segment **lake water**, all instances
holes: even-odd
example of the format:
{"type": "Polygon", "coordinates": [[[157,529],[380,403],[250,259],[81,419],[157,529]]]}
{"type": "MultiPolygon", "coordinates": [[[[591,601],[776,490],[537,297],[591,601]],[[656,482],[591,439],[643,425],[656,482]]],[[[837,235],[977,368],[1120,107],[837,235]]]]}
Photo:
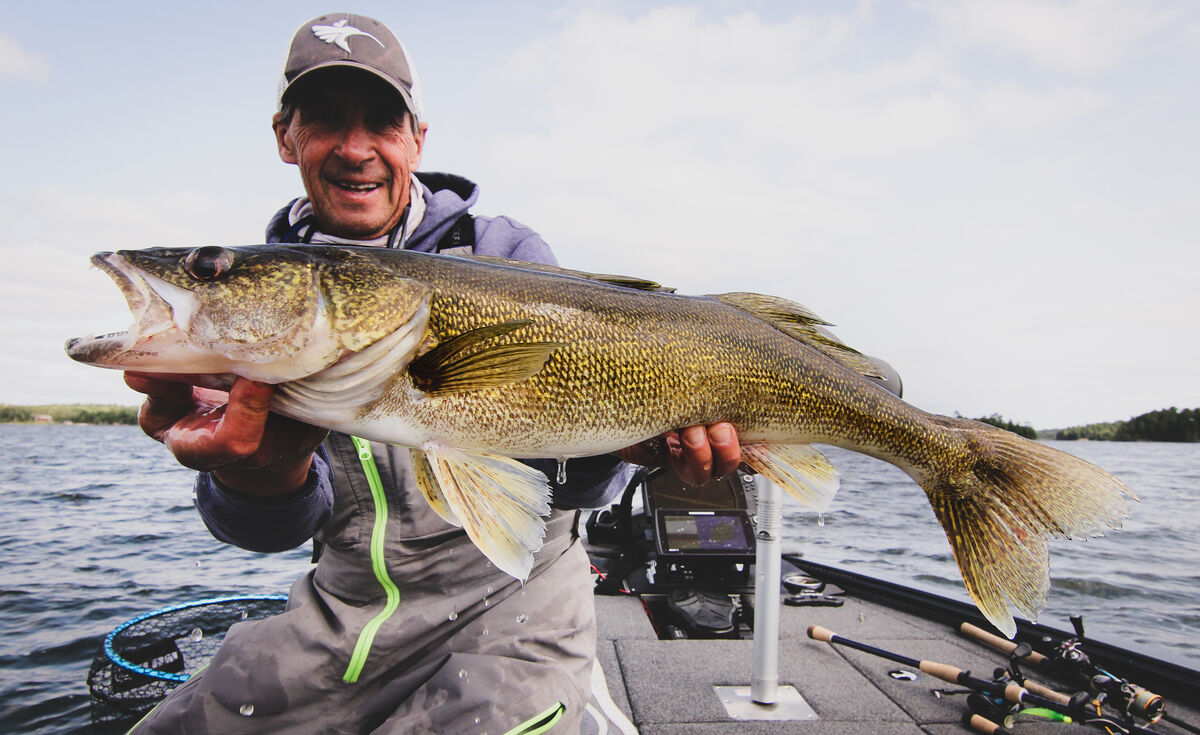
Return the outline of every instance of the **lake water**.
{"type": "MultiPolygon", "coordinates": [[[[0,425],[0,708],[0,733],[86,733],[89,720],[88,667],[105,633],[137,614],[176,603],[231,594],[283,593],[308,566],[309,548],[273,555],[254,554],[220,544],[207,533],[191,505],[192,472],[177,466],[164,449],[132,427],[0,425]]],[[[1200,444],[1132,444],[1055,442],[1056,446],[1104,466],[1127,482],[1141,497],[1123,531],[1098,540],[1051,544],[1054,586],[1041,622],[1068,629],[1067,615],[1083,613],[1090,636],[1200,668],[1200,502],[1193,491],[1200,486],[1200,444]]],[[[842,488],[832,510],[822,515],[796,512],[785,515],[786,549],[802,551],[809,559],[966,599],[947,544],[920,489],[896,468],[863,456],[831,449],[827,453],[842,472],[842,488]]]]}

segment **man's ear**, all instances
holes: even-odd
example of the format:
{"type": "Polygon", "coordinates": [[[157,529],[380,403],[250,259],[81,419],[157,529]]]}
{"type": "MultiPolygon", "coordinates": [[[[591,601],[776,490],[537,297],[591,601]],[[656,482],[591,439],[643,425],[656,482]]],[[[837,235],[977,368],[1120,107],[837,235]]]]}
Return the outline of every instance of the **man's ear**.
{"type": "Polygon", "coordinates": [[[282,113],[276,113],[272,119],[272,127],[276,138],[279,155],[283,162],[291,164],[298,164],[295,147],[295,142],[290,133],[290,125],[282,119],[282,113]]]}
{"type": "Polygon", "coordinates": [[[413,136],[413,145],[410,149],[409,161],[410,169],[414,171],[418,170],[420,166],[420,162],[428,129],[428,123],[420,122],[417,126],[417,130],[413,136]]]}

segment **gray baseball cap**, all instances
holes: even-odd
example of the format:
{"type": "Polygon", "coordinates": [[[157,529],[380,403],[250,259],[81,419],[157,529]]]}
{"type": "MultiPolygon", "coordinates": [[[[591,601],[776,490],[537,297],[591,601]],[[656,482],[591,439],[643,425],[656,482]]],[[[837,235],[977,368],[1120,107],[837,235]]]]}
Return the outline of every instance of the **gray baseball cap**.
{"type": "Polygon", "coordinates": [[[379,21],[362,15],[338,13],[320,16],[305,23],[294,34],[285,64],[280,93],[281,101],[297,81],[315,70],[332,67],[347,67],[360,69],[376,76],[390,84],[400,94],[409,110],[418,121],[424,121],[419,80],[411,60],[403,46],[388,27],[379,21]]]}

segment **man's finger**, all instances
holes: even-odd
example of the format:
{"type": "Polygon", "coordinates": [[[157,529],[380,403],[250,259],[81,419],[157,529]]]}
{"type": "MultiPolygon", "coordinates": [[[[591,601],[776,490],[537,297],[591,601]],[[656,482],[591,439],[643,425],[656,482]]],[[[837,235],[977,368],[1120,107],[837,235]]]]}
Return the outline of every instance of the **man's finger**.
{"type": "Polygon", "coordinates": [[[149,436],[162,442],[164,432],[192,409],[192,386],[181,383],[169,383],[133,373],[126,372],[123,379],[130,388],[148,396],[138,410],[138,422],[141,429],[149,436]]]}
{"type": "Polygon", "coordinates": [[[736,431],[731,424],[723,422],[711,425],[707,429],[708,439],[712,454],[712,476],[720,478],[728,477],[736,470],[741,461],[741,449],[736,431]]]}
{"type": "Polygon", "coordinates": [[[713,457],[706,428],[703,424],[685,428],[679,431],[679,454],[672,454],[672,465],[677,474],[686,482],[695,486],[703,485],[712,479],[713,457]]]}
{"type": "Polygon", "coordinates": [[[229,395],[229,400],[215,434],[214,439],[227,448],[232,455],[244,457],[254,453],[262,442],[264,430],[269,415],[274,386],[246,379],[239,378],[231,389],[229,395]]]}

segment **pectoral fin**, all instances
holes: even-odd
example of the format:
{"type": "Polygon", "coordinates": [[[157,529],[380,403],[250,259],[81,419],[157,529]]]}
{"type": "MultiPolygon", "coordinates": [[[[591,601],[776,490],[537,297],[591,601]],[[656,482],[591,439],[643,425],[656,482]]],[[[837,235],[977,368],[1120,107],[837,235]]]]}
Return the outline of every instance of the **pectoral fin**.
{"type": "Polygon", "coordinates": [[[540,371],[555,349],[562,347],[559,342],[493,343],[493,341],[531,323],[527,320],[518,320],[480,328],[460,334],[438,345],[413,361],[409,366],[414,385],[427,394],[434,395],[491,388],[509,384],[531,377],[540,371]]]}
{"type": "Polygon", "coordinates": [[[457,527],[462,527],[462,523],[451,510],[442,492],[429,461],[424,452],[416,449],[410,449],[410,464],[414,474],[415,481],[423,496],[434,511],[446,522],[457,527]]]}
{"type": "Polygon", "coordinates": [[[540,548],[545,531],[544,516],[549,514],[550,485],[544,474],[513,459],[501,456],[470,453],[450,447],[429,444],[422,447],[431,473],[440,487],[447,506],[479,549],[501,570],[520,580],[525,580],[531,571],[534,552],[540,548]]]}
{"type": "Polygon", "coordinates": [[[759,444],[742,446],[742,459],[752,469],[778,485],[800,502],[819,511],[827,510],[839,486],[838,472],[821,453],[810,445],[782,445],[759,444]]]}

